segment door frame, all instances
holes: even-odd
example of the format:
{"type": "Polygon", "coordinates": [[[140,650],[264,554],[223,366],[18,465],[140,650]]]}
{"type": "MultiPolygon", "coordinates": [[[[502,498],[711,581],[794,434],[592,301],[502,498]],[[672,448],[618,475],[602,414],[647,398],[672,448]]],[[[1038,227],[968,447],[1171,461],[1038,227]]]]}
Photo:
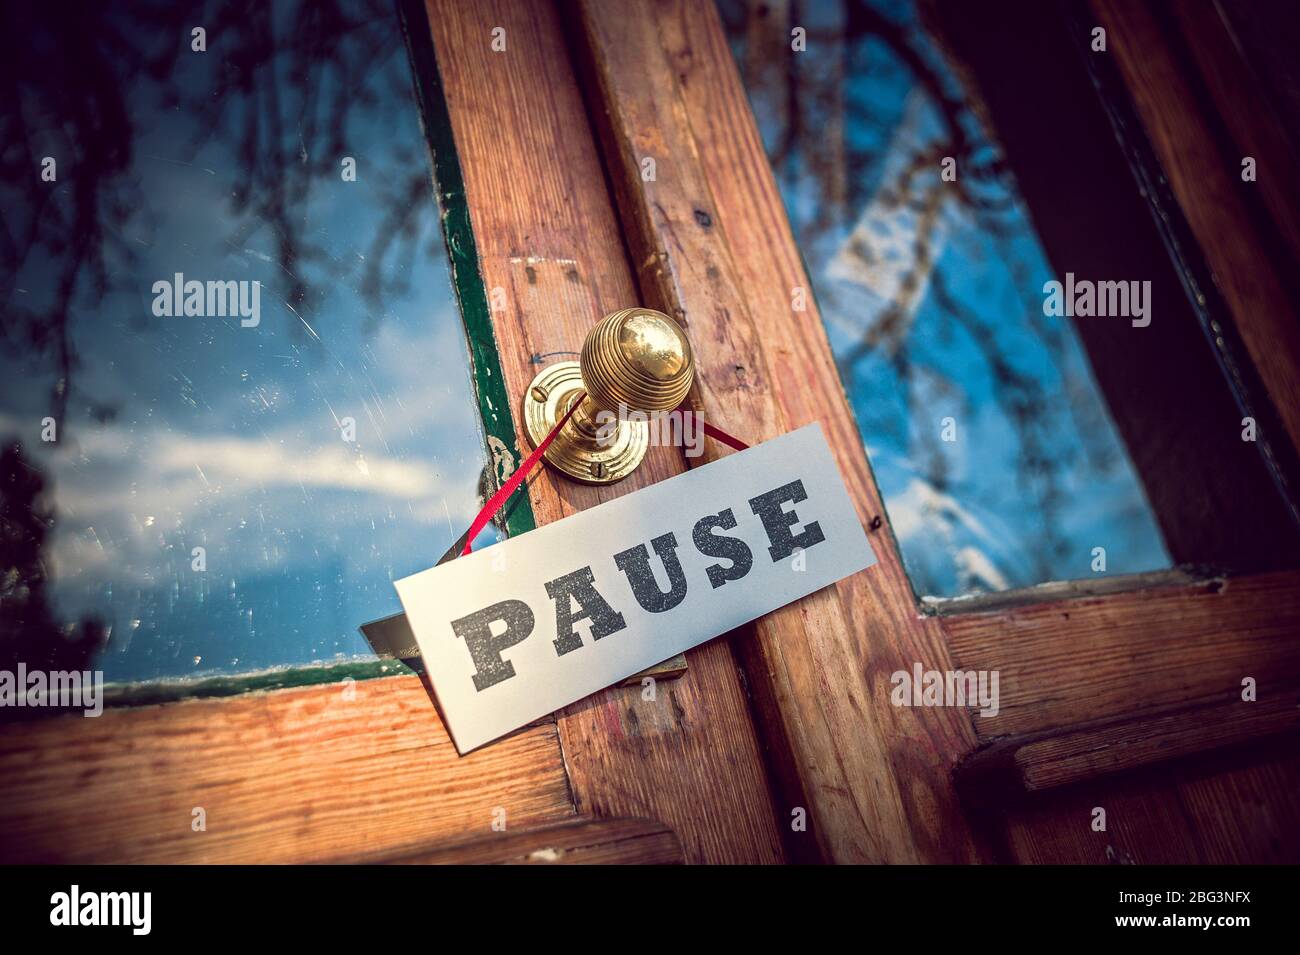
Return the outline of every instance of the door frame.
{"type": "MultiPolygon", "coordinates": [[[[111,710],[97,720],[62,717],[0,729],[0,771],[7,783],[0,815],[0,856],[13,861],[310,861],[344,857],[408,856],[491,829],[501,810],[515,831],[587,817],[648,817],[674,832],[686,861],[970,862],[998,858],[971,802],[1025,794],[1296,731],[1300,576],[1292,572],[1206,580],[1181,577],[1118,579],[1103,594],[1065,583],[928,610],[917,606],[811,293],[802,312],[791,305],[794,289],[812,290],[714,6],[697,0],[426,2],[439,82],[423,85],[444,95],[455,146],[434,144],[442,206],[481,400],[490,396],[492,451],[504,476],[527,445],[512,416],[541,354],[575,349],[602,314],[635,302],[666,310],[686,325],[700,365],[693,405],[713,422],[751,442],[820,421],[880,564],[689,653],[689,671],[648,710],[637,689],[611,688],[463,758],[457,755],[420,679],[412,675],[111,710]],[[891,705],[889,675],[919,663],[927,670],[1000,669],[1005,715],[985,722],[971,710],[891,705]],[[1258,676],[1261,703],[1244,710],[1232,699],[1244,676],[1258,676]],[[506,53],[490,47],[496,27],[505,27],[506,53]],[[641,175],[645,157],[657,160],[651,181],[641,175]]],[[[527,487],[532,520],[540,525],[684,470],[688,461],[661,447],[629,481],[599,489],[538,475],[527,487]]],[[[1275,400],[1291,395],[1285,369],[1264,375],[1275,400]]],[[[1229,300],[1238,325],[1254,319],[1229,300]]],[[[704,460],[726,452],[710,443],[704,460]]]]}

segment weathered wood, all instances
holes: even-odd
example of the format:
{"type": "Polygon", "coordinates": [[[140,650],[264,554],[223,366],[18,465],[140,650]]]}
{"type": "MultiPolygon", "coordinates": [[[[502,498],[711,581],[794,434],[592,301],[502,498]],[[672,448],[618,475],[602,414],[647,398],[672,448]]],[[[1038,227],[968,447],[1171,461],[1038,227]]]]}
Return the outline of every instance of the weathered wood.
{"type": "Polygon", "coordinates": [[[1282,572],[1045,603],[941,618],[957,666],[963,670],[997,670],[1000,674],[1000,713],[973,721],[981,740],[1051,730],[1141,713],[1157,715],[1179,705],[1218,704],[1255,705],[1241,701],[1243,678],[1255,678],[1258,700],[1274,700],[1300,685],[1300,572],[1282,572]]]}
{"type": "Polygon", "coordinates": [[[1300,728],[1300,703],[1295,693],[1277,700],[1245,705],[1241,700],[1226,704],[1178,710],[1165,716],[1137,720],[1114,727],[1075,731],[1024,745],[1015,757],[1027,790],[1036,791],[1228,746],[1255,741],[1300,728]]]}
{"type": "MultiPolygon", "coordinates": [[[[782,205],[713,4],[643,0],[613,5],[590,1],[575,8],[574,42],[585,65],[591,113],[596,118],[644,299],[681,319],[692,338],[698,365],[695,401],[709,420],[753,443],[816,420],[821,422],[879,557],[881,565],[766,617],[735,637],[783,787],[783,811],[806,807],[817,849],[824,858],[846,861],[966,860],[975,857],[973,840],[958,806],[950,777],[951,766],[974,742],[969,725],[956,710],[908,710],[889,705],[888,674],[920,660],[928,667],[947,668],[946,655],[937,624],[919,615],[892,539],[782,205]],[[806,290],[807,311],[792,311],[795,288],[806,290]],[[642,175],[646,159],[654,159],[654,177],[642,175]]],[[[798,854],[815,848],[795,839],[790,843],[798,854]]]]}
{"type": "MultiPolygon", "coordinates": [[[[1225,157],[1218,149],[1201,100],[1164,36],[1166,32],[1147,5],[1111,0],[1092,0],[1091,7],[1099,24],[1107,29],[1109,51],[1117,62],[1152,145],[1189,224],[1206,257],[1244,343],[1285,426],[1293,447],[1300,448],[1300,326],[1293,300],[1269,256],[1259,254],[1271,246],[1252,220],[1241,194],[1240,157],[1225,157]]],[[[1294,173],[1291,169],[1268,169],[1260,175],[1288,177],[1294,173]]]]}
{"type": "MultiPolygon", "coordinates": [[[[1249,50],[1240,47],[1241,37],[1235,35],[1229,14],[1217,3],[1177,0],[1168,6],[1180,29],[1219,117],[1228,129],[1237,152],[1236,160],[1249,156],[1257,161],[1257,179],[1252,183],[1241,182],[1239,164],[1237,188],[1250,205],[1253,197],[1259,211],[1269,218],[1286,245],[1292,262],[1300,262],[1300,190],[1295,189],[1293,179],[1296,160],[1281,120],[1270,107],[1270,91],[1263,88],[1263,80],[1254,73],[1249,50]]],[[[1261,22],[1268,23],[1269,13],[1262,10],[1261,22]]]]}
{"type": "Polygon", "coordinates": [[[1300,692],[1292,692],[1278,698],[1245,704],[1241,700],[1198,707],[1177,707],[1170,712],[1063,731],[1045,736],[1011,737],[969,757],[958,770],[959,783],[969,783],[965,792],[968,804],[989,805],[1067,785],[1226,748],[1274,741],[1279,749],[1295,747],[1294,739],[1288,743],[1283,736],[1300,731],[1300,692]]]}
{"type": "Polygon", "coordinates": [[[921,600],[925,609],[940,616],[950,616],[991,611],[995,612],[1058,601],[1118,594],[1136,590],[1179,585],[1208,584],[1214,579],[1211,575],[1199,575],[1191,570],[1180,568],[1129,575],[1099,576],[1094,578],[1047,582],[1027,587],[986,593],[979,593],[950,598],[925,597],[921,600]]]}
{"type": "MultiPolygon", "coordinates": [[[[1300,535],[1263,452],[1289,443],[1280,421],[1268,408],[1263,384],[1250,393],[1261,437],[1278,439],[1267,444],[1241,441],[1243,415],[1233,383],[1219,362],[1225,354],[1248,366],[1246,351],[1228,336],[1215,348],[1206,337],[1205,323],[1231,324],[1227,308],[1219,301],[1189,230],[1183,229],[1176,201],[1146,179],[1164,181],[1149,154],[1138,118],[1123,106],[1130,97],[1114,64],[1114,54],[1084,50],[1093,21],[1082,4],[1016,0],[981,5],[959,0],[927,0],[946,49],[970,84],[966,92],[976,115],[987,116],[1055,277],[1151,281],[1152,321],[1139,329],[1121,320],[1073,319],[1073,331],[1086,351],[1091,372],[1158,525],[1171,561],[1241,572],[1278,570],[1300,565],[1300,535]],[[1070,118],[1044,137],[1043,116],[1062,112],[1070,118]],[[1189,281],[1201,292],[1200,301],[1187,294],[1189,281]]],[[[1243,194],[1259,185],[1236,183],[1243,194]]]]}
{"type": "Polygon", "coordinates": [[[1050,792],[1032,803],[1013,809],[996,823],[1002,830],[1005,861],[1035,864],[1296,864],[1300,856],[1300,759],[1293,751],[1270,759],[1225,766],[1184,765],[1172,772],[1167,769],[1114,777],[1050,792]],[[1095,831],[1092,826],[1096,808],[1106,811],[1106,831],[1095,831]]]}
{"type": "Polygon", "coordinates": [[[100,717],[63,716],[7,726],[0,732],[0,860],[7,862],[156,863],[281,863],[315,861],[364,852],[396,853],[437,840],[492,833],[494,820],[523,828],[567,819],[574,814],[555,725],[540,722],[464,758],[457,754],[418,677],[404,676],[235,697],[108,710],[100,717]],[[195,831],[197,809],[202,809],[205,831],[195,831]]]}
{"type": "MultiPolygon", "coordinates": [[[[1016,2],[975,9],[968,4],[941,2],[935,19],[977,84],[1049,254],[1059,271],[1120,278],[1137,270],[1152,281],[1159,314],[1152,326],[1137,333],[1104,324],[1075,323],[1175,559],[1244,568],[1294,566],[1294,528],[1250,446],[1239,441],[1240,416],[1209,354],[1197,340],[1202,333],[1163,252],[1152,238],[1146,199],[1123,190],[1131,178],[1072,44],[1055,5],[1016,2]],[[1041,116],[1066,103],[1073,121],[1052,137],[1041,136],[1041,116]]],[[[1287,707],[1275,694],[1250,709],[1234,701],[1216,705],[1234,716],[1224,727],[1209,726],[1216,706],[1186,708],[1206,688],[1178,667],[1154,669],[1154,660],[1180,660],[1188,619],[1175,612],[1168,632],[1156,615],[1145,618],[1137,657],[1150,682],[1131,684],[1113,696],[1089,678],[1101,656],[1102,684],[1117,671],[1108,661],[1134,633],[1126,628],[1105,648],[1078,646],[1079,627],[1066,622],[1043,631],[1036,653],[1058,652],[1042,692],[1065,689],[1064,705],[1046,720],[1056,728],[999,738],[998,720],[974,719],[982,737],[999,741],[964,764],[962,776],[1001,761],[1003,788],[982,794],[995,805],[1008,797],[1007,777],[1023,792],[1027,773],[1040,787],[1030,809],[1016,810],[1004,825],[1011,847],[1007,860],[1054,862],[1282,861],[1296,852],[1296,840],[1277,839],[1280,830],[1296,833],[1296,802],[1280,791],[1276,765],[1199,775],[1193,784],[1165,783],[1173,753],[1231,752],[1258,741],[1287,707]],[[1109,808],[1110,834],[1092,832],[1090,811],[1097,804],[1109,808]],[[1250,806],[1217,818],[1204,807],[1236,800],[1250,806]],[[1133,712],[1155,696],[1167,706],[1133,712]],[[1098,717],[1105,728],[1068,722],[1098,717]],[[1192,787],[1198,795],[1196,808],[1182,794],[1192,787]],[[1115,770],[1104,780],[1087,774],[1115,770]],[[1064,686],[1083,676],[1083,687],[1064,686]]],[[[965,649],[979,643],[990,666],[1003,666],[1003,693],[1035,659],[1005,644],[1006,628],[990,619],[954,653],[962,664],[976,665],[965,649]]],[[[1239,198],[1268,188],[1239,182],[1239,156],[1217,150],[1205,122],[1215,123],[1203,94],[1166,93],[1163,109],[1200,112],[1202,128],[1195,148],[1200,159],[1217,155],[1239,198]]],[[[1081,581],[935,606],[942,615],[967,613],[1075,597],[1095,584],[1081,581]]],[[[1137,60],[1159,46],[1166,61],[1173,36],[1167,25],[1138,39],[1127,30],[1117,38],[1137,60]]],[[[1265,252],[1224,220],[1210,230],[1264,264],[1265,252]]],[[[1255,122],[1239,101],[1226,121],[1238,137],[1255,122]]],[[[1190,11],[1202,21],[1214,15],[1214,4],[1169,7],[1185,22],[1190,11]]],[[[1109,53],[1085,53],[1090,67],[1115,60],[1117,34],[1108,29],[1109,53]]],[[[1211,189],[1194,196],[1206,225],[1216,211],[1211,189]]],[[[1232,97],[1215,88],[1203,51],[1196,51],[1212,93],[1225,105],[1232,97]]],[[[1211,623],[1232,635],[1238,622],[1224,612],[1211,623]]],[[[1127,91],[1117,82],[1105,90],[1109,107],[1127,91]]],[[[1188,235],[1181,253],[1195,259],[1200,253],[1188,235]]],[[[1074,618],[1082,604],[1072,599],[1059,608],[1074,618]]],[[[1150,5],[1124,4],[1145,18],[1150,5]]],[[[1264,737],[1276,752],[1285,749],[1278,737],[1264,737]]]]}
{"type": "Polygon", "coordinates": [[[657,822],[638,819],[577,819],[555,825],[521,832],[508,831],[471,841],[435,847],[406,855],[378,860],[367,857],[333,860],[337,862],[364,862],[381,861],[392,864],[481,865],[487,864],[528,865],[619,864],[656,865],[681,864],[685,861],[680,844],[671,829],[657,822]]]}
{"type": "MultiPolygon", "coordinates": [[[[557,361],[556,352],[577,352],[587,332],[605,313],[640,302],[554,7],[544,2],[459,4],[434,0],[427,7],[462,165],[485,287],[503,308],[492,317],[508,393],[516,404],[542,361],[557,361]],[[491,50],[493,28],[505,28],[505,51],[491,50]]],[[[609,689],[567,709],[557,719],[578,811],[595,816],[646,816],[662,820],[679,835],[688,862],[778,862],[783,855],[758,742],[727,642],[716,640],[688,654],[690,669],[681,679],[659,686],[655,701],[644,701],[640,687],[609,689]]],[[[539,525],[682,471],[682,460],[672,448],[653,448],[634,477],[614,486],[589,487],[543,474],[529,485],[539,525]]],[[[518,446],[528,447],[521,429],[518,446]]]]}

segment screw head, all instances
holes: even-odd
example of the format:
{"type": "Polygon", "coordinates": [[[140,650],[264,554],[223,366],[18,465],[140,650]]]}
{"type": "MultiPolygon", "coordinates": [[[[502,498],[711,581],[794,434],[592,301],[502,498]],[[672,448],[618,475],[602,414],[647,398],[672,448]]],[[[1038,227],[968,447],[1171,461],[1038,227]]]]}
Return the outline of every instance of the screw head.
{"type": "Polygon", "coordinates": [[[594,478],[601,479],[605,476],[605,464],[601,461],[593,461],[590,465],[590,472],[594,478]]]}
{"type": "Polygon", "coordinates": [[[548,393],[546,389],[541,386],[533,386],[531,390],[531,395],[534,400],[538,402],[543,402],[547,399],[548,393]]]}

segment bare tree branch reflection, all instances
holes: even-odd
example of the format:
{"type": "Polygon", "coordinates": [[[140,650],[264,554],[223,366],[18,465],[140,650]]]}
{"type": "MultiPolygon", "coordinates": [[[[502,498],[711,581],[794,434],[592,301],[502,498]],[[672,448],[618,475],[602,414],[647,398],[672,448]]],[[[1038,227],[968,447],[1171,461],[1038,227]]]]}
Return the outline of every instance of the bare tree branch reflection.
{"type": "Polygon", "coordinates": [[[283,280],[276,294],[299,316],[316,316],[335,284],[352,281],[367,304],[366,328],[372,330],[382,318],[385,300],[408,292],[406,271],[391,265],[414,261],[423,224],[432,213],[427,165],[417,154],[401,155],[393,168],[367,168],[361,173],[381,185],[382,223],[372,235],[349,238],[367,254],[336,255],[325,246],[306,214],[310,199],[339,180],[340,160],[364,146],[356,128],[358,114],[379,115],[394,102],[413,105],[409,69],[390,22],[397,15],[390,1],[264,3],[213,0],[191,6],[166,2],[80,5],[74,14],[54,3],[11,6],[0,42],[0,195],[5,213],[0,231],[0,305],[5,343],[30,358],[34,369],[52,369],[51,412],[62,425],[73,396],[95,409],[94,397],[77,393],[75,327],[122,278],[131,276],[138,252],[126,237],[152,233],[148,183],[133,175],[146,116],[139,100],[149,98],[196,120],[197,134],[164,161],[188,164],[204,144],[219,142],[234,161],[230,167],[211,171],[225,182],[237,226],[223,241],[238,253],[257,235],[271,235],[283,280]],[[216,85],[183,72],[189,58],[203,56],[216,72],[216,85]],[[58,158],[58,182],[42,183],[39,177],[44,154],[58,158]],[[206,29],[208,53],[192,53],[190,30],[197,25],[206,29]],[[20,287],[20,275],[38,274],[41,288],[20,287]]]}
{"type": "Polygon", "coordinates": [[[54,524],[54,515],[45,497],[45,478],[16,443],[0,449],[0,670],[14,671],[20,659],[31,669],[83,670],[108,639],[100,621],[91,618],[74,625],[57,622],[46,594],[48,575],[43,555],[46,539],[54,524]]]}
{"type": "MultiPolygon", "coordinates": [[[[48,450],[72,454],[78,421],[110,421],[118,410],[86,386],[78,333],[99,320],[107,296],[125,292],[141,299],[140,324],[147,325],[150,277],[142,274],[142,256],[154,246],[168,196],[153,177],[154,163],[189,166],[215,177],[228,208],[203,208],[232,257],[244,255],[252,244],[272,250],[279,281],[264,288],[302,321],[289,324],[291,336],[328,335],[325,304],[336,289],[350,286],[364,302],[363,334],[375,334],[390,302],[409,293],[411,268],[420,254],[443,256],[423,142],[367,152],[367,145],[392,125],[393,110],[416,110],[410,71],[391,0],[200,0],[137,0],[130,4],[8,3],[0,47],[0,343],[25,364],[23,379],[2,386],[48,389],[41,412],[56,419],[59,438],[48,450]],[[319,212],[339,187],[342,157],[356,157],[366,184],[368,234],[328,236],[319,212]],[[165,155],[155,155],[141,144],[161,126],[173,139],[165,155]],[[193,28],[206,30],[206,52],[192,50],[193,28]],[[43,158],[56,160],[56,181],[42,181],[43,158]]],[[[0,437],[0,668],[22,655],[28,666],[81,667],[106,643],[105,627],[93,619],[66,625],[55,618],[47,592],[47,553],[55,520],[44,476],[16,439],[0,437]]]]}
{"type": "MultiPolygon", "coordinates": [[[[815,5],[789,0],[723,0],[719,8],[734,43],[774,171],[780,179],[799,246],[821,267],[833,258],[857,263],[863,276],[883,266],[871,245],[864,209],[879,220],[908,219],[905,253],[889,266],[900,273],[887,299],[870,310],[834,281],[818,285],[826,321],[857,340],[837,347],[837,364],[850,391],[859,365],[869,358],[886,363],[896,377],[901,416],[882,412],[878,420],[863,421],[864,432],[891,434],[930,487],[942,493],[953,488],[949,460],[931,419],[934,407],[967,405],[963,383],[952,379],[913,328],[923,298],[931,295],[940,312],[939,341],[961,332],[992,384],[993,399],[1016,436],[1017,482],[1041,520],[1041,534],[1028,553],[1041,580],[1069,545],[1058,530],[1066,478],[1084,453],[1092,464],[1104,463],[1104,442],[1091,441],[1092,423],[1079,421],[1083,444],[1056,441],[1049,407],[1080,414],[999,339],[1005,323],[1027,328],[1059,370],[1072,367],[1065,357],[1070,341],[1061,329],[1045,322],[1028,273],[1019,198],[1008,168],[983,120],[981,104],[962,86],[960,65],[951,61],[926,25],[927,4],[917,3],[918,20],[894,15],[884,4],[861,0],[815,5]],[[962,301],[939,259],[944,228],[954,220],[968,221],[990,244],[1017,282],[1017,316],[962,301]],[[931,110],[937,133],[902,137],[897,91],[910,86],[931,110]],[[797,25],[807,30],[807,54],[791,53],[791,32],[797,25]],[[955,159],[957,179],[944,182],[938,172],[945,157],[955,159]]],[[[1064,371],[1066,391],[1083,385],[1064,371]]]]}

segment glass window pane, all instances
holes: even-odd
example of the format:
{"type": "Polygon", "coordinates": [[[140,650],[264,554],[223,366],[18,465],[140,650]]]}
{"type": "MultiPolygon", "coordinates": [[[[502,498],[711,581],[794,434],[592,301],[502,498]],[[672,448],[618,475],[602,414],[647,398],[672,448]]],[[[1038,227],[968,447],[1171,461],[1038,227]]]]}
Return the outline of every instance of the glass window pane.
{"type": "Polygon", "coordinates": [[[1045,315],[1042,287],[1055,278],[1002,156],[910,3],[836,2],[800,5],[797,25],[805,29],[805,51],[768,6],[725,0],[718,3],[875,473],[914,588],[919,595],[946,597],[1025,586],[1049,580],[1147,571],[1171,565],[1162,534],[1069,318],[1045,315]],[[959,176],[944,179],[944,157],[960,157],[959,176]],[[1105,570],[1094,567],[1092,548],[1106,542],[1105,570]]]}
{"type": "Polygon", "coordinates": [[[6,13],[18,60],[4,64],[3,131],[3,352],[0,373],[4,546],[0,664],[82,666],[88,656],[110,682],[190,677],[374,657],[357,625],[401,610],[391,580],[433,564],[476,514],[486,455],[401,25],[391,1],[336,5],[311,3],[172,5],[18,5],[6,13]]]}

